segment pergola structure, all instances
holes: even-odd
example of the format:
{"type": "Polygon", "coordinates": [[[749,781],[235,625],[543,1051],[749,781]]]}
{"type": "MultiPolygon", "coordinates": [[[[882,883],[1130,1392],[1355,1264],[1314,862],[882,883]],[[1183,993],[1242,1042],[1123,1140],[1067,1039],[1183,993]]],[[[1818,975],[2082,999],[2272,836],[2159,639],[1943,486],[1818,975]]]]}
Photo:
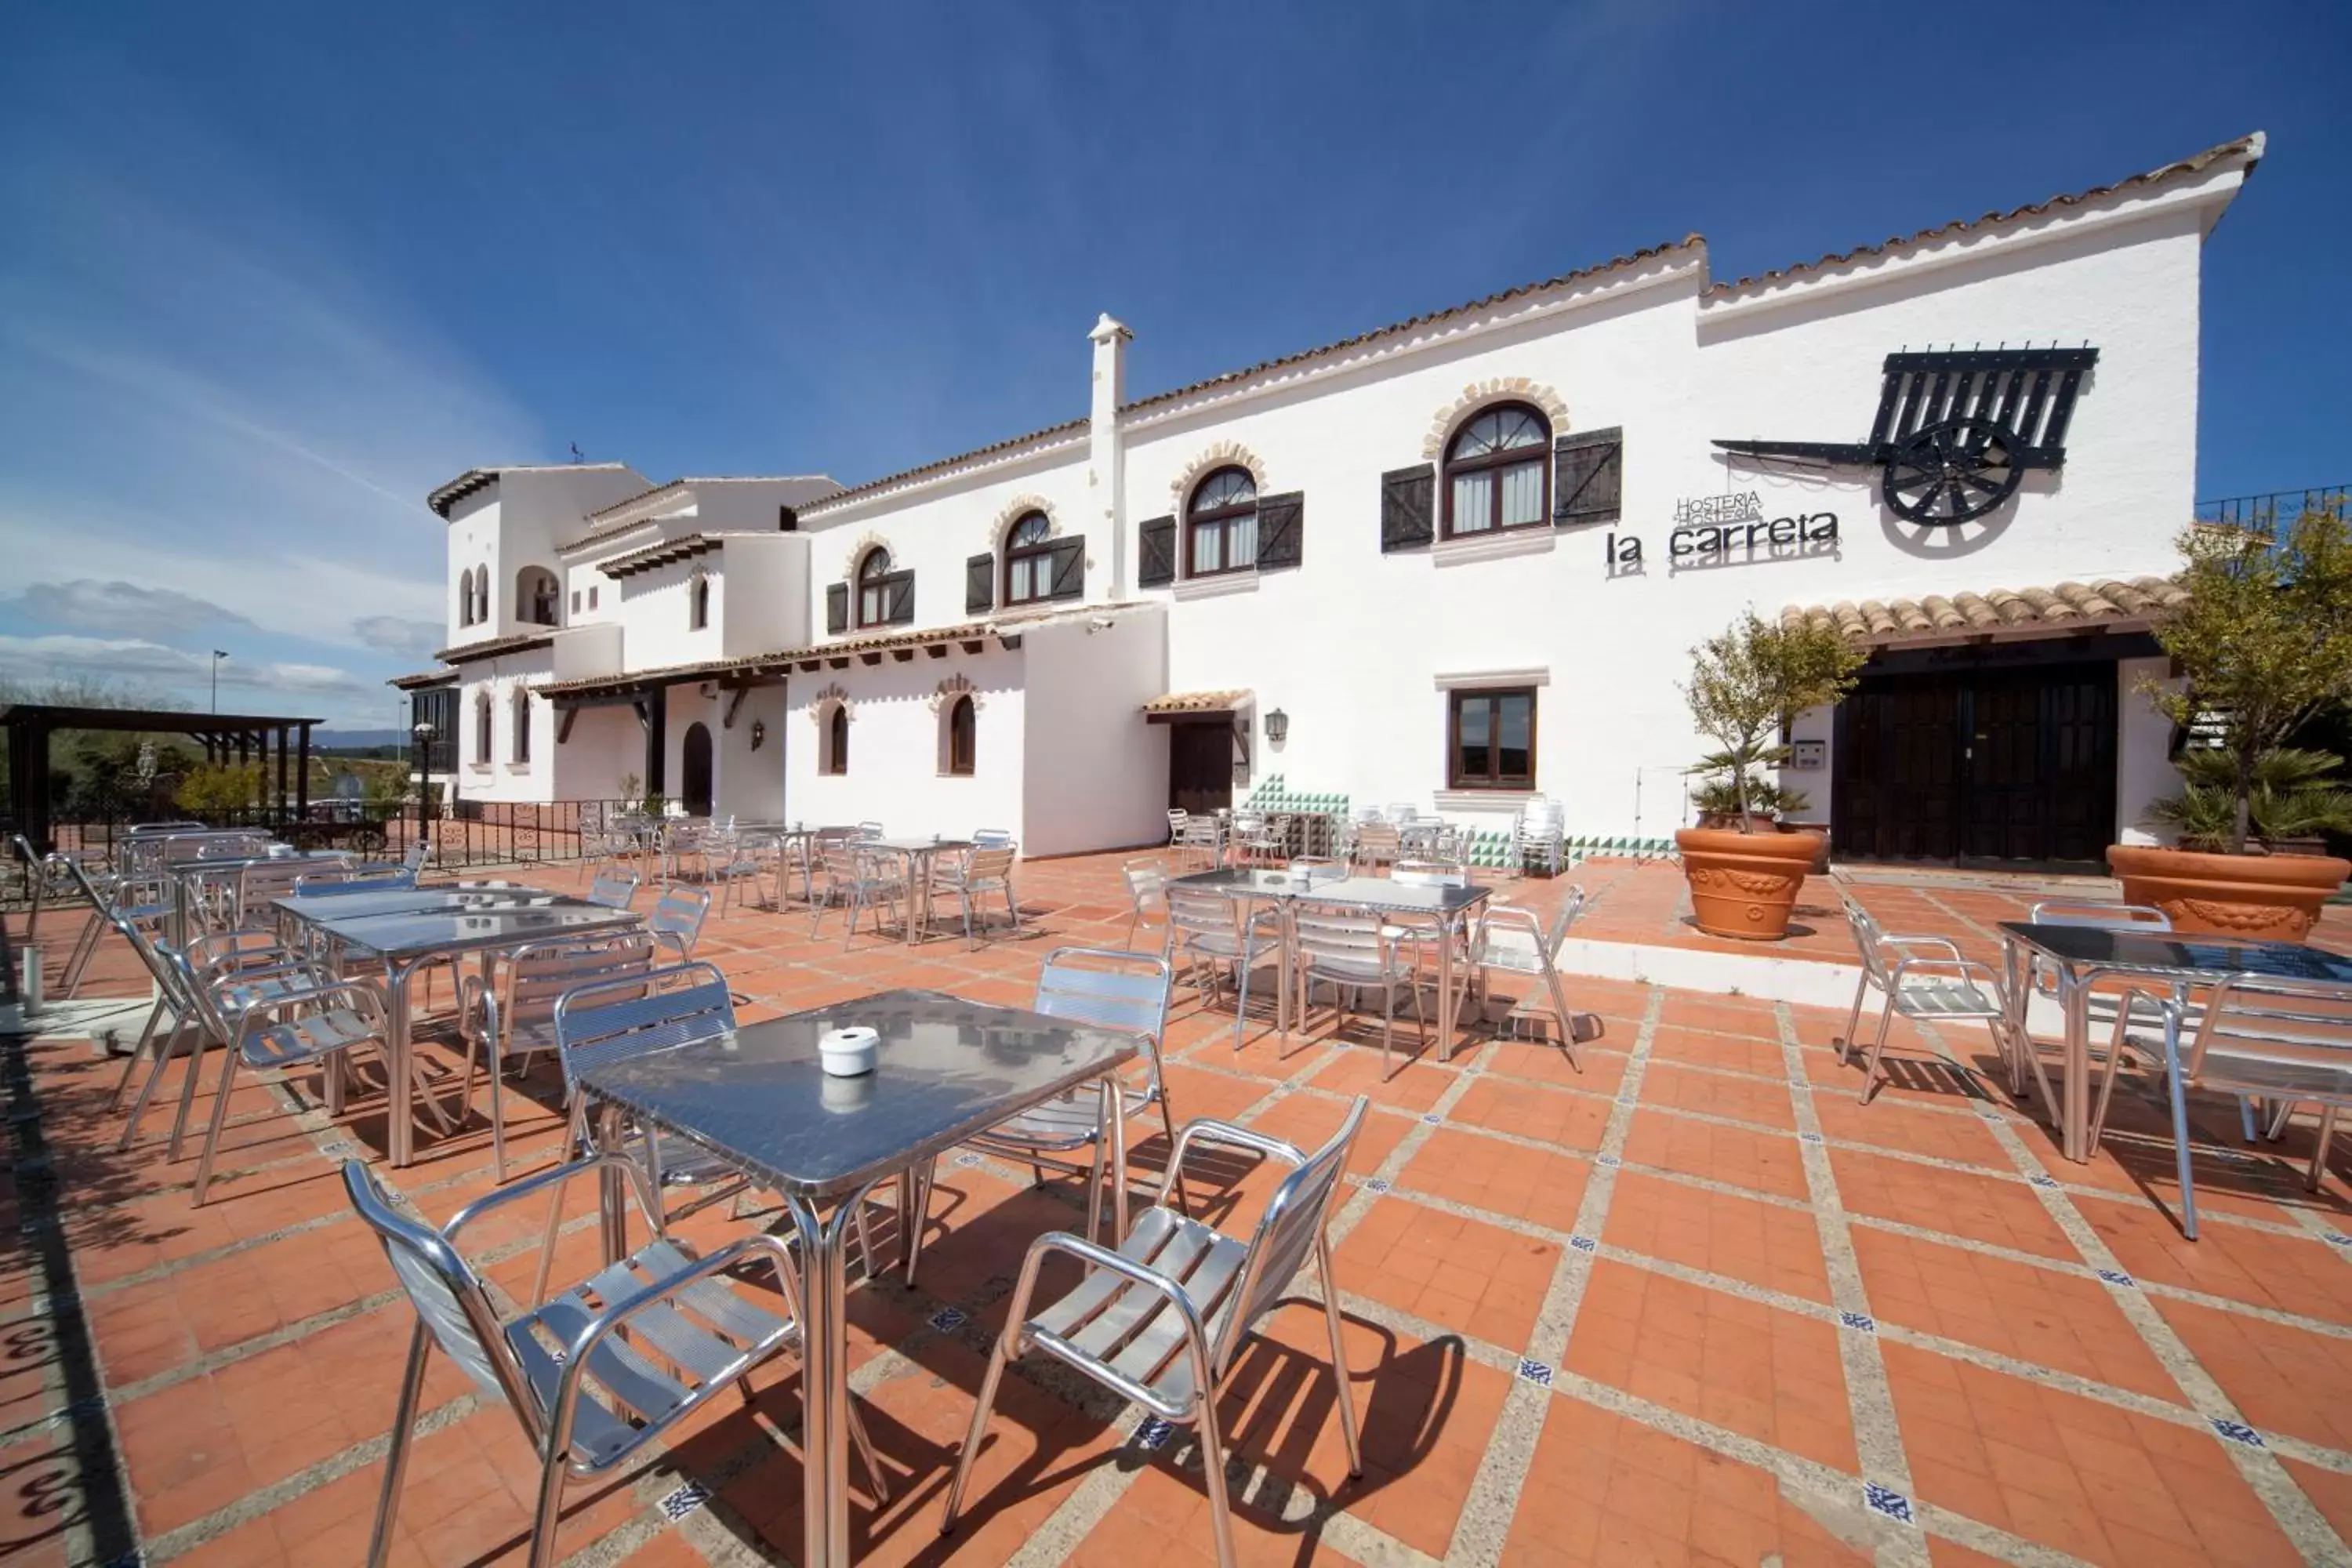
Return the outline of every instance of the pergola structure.
{"type": "Polygon", "coordinates": [[[276,758],[275,788],[271,795],[280,821],[306,817],[311,729],[323,721],[313,718],[197,713],[185,710],[16,704],[0,709],[0,733],[5,733],[8,746],[10,802],[16,828],[44,852],[52,847],[49,752],[51,736],[62,731],[165,733],[185,736],[203,746],[208,762],[250,763],[257,756],[268,784],[274,742],[276,758]]]}

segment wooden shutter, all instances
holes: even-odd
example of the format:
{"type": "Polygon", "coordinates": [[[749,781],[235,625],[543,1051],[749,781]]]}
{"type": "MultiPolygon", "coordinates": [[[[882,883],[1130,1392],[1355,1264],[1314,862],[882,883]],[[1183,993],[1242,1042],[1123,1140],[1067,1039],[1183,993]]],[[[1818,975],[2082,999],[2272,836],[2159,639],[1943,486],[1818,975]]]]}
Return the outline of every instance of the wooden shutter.
{"type": "Polygon", "coordinates": [[[1165,586],[1172,583],[1175,574],[1175,542],[1176,522],[1172,516],[1164,516],[1142,521],[1139,530],[1140,550],[1138,581],[1139,587],[1165,586]]]}
{"type": "Polygon", "coordinates": [[[971,555],[967,561],[966,614],[985,613],[992,608],[997,557],[992,552],[971,555]]]}
{"type": "Polygon", "coordinates": [[[1435,465],[1426,463],[1382,474],[1381,548],[1385,553],[1429,544],[1433,537],[1435,465]]]}
{"type": "Polygon", "coordinates": [[[1082,599],[1085,595],[1085,572],[1086,542],[1083,536],[1056,539],[1049,548],[1050,584],[1048,596],[1053,599],[1082,599]]]}
{"type": "Polygon", "coordinates": [[[1554,522],[1559,528],[1621,520],[1622,430],[1614,427],[1563,436],[1555,443],[1554,522]]]}
{"type": "Polygon", "coordinates": [[[890,574],[885,581],[885,623],[894,625],[910,624],[914,618],[914,588],[915,574],[910,570],[890,574]]]}
{"type": "Polygon", "coordinates": [[[849,585],[844,582],[826,586],[826,629],[829,634],[839,634],[847,630],[849,585]]]}
{"type": "Polygon", "coordinates": [[[1301,536],[1303,525],[1303,491],[1260,497],[1258,507],[1257,541],[1257,566],[1264,571],[1299,566],[1301,560],[1301,536]]]}

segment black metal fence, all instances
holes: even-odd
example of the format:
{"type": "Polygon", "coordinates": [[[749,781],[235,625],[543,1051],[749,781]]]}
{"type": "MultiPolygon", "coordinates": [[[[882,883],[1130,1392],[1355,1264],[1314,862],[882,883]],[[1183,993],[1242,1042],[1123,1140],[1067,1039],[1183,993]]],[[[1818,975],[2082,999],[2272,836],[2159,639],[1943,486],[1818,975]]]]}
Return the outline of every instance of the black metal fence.
{"type": "Polygon", "coordinates": [[[2197,521],[2235,527],[2265,534],[2275,534],[2282,521],[2291,525],[2306,511],[2321,511],[2343,515],[2352,484],[2295,490],[2287,490],[2197,502],[2195,512],[2197,521]]]}
{"type": "MultiPolygon", "coordinates": [[[[523,804],[459,800],[448,811],[437,810],[425,827],[434,848],[431,866],[449,869],[577,861],[583,853],[584,836],[638,804],[615,798],[523,804]]],[[[306,848],[343,848],[369,858],[398,859],[406,856],[419,831],[416,807],[354,802],[314,802],[307,817],[266,807],[180,813],[177,817],[215,827],[250,827],[306,848]]],[[[57,820],[50,825],[56,848],[109,854],[137,819],[57,820]]],[[[0,880],[0,894],[13,902],[26,896],[22,866],[11,866],[0,880]]],[[[0,841],[16,831],[14,824],[0,815],[0,841]]]]}

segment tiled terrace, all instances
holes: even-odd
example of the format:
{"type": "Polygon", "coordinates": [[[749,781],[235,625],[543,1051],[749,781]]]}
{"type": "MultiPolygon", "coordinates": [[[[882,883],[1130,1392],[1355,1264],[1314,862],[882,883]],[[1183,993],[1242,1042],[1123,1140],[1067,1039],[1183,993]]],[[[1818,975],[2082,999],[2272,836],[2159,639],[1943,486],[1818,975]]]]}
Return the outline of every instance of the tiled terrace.
{"type": "MultiPolygon", "coordinates": [[[[2273,1563],[2347,1560],[2352,1508],[2352,1152],[2315,1197],[2298,1184],[2307,1128],[2279,1150],[2240,1151],[2228,1107],[2202,1109],[2205,1240],[2187,1244],[2172,1224],[2171,1152],[2144,1080],[2118,1107],[2098,1161],[2076,1167],[1989,1076],[1973,1093],[1937,1056],[1986,1057],[1981,1036],[1900,1034],[1894,1084],[1864,1109],[1830,1047],[1841,1013],[1619,982],[1580,981],[1581,1071],[1544,1043],[1492,1039],[1380,1079],[1376,1032],[1343,1045],[1252,1026],[1244,1044],[1182,992],[1169,1041],[1176,1115],[1230,1117],[1312,1146],[1359,1092],[1375,1100],[1337,1226],[1337,1264],[1368,1468],[1347,1477],[1318,1313],[1286,1310],[1225,1402],[1242,1479],[1241,1552],[1249,1563],[2273,1563]]],[[[189,1209],[190,1160],[167,1163],[157,1137],[119,1157],[106,1097],[117,1070],[82,1041],[44,1040],[5,1058],[16,1163],[0,1202],[20,1237],[0,1288],[0,1556],[13,1561],[345,1564],[361,1559],[411,1317],[379,1252],[343,1207],[337,1158],[382,1149],[382,1114],[284,1116],[253,1088],[213,1204],[189,1209]]],[[[1027,1238],[1077,1218],[1073,1187],[961,1160],[942,1171],[919,1292],[892,1281],[852,1288],[852,1378],[892,1480],[880,1506],[853,1464],[854,1543],[873,1563],[1190,1563],[1214,1561],[1192,1447],[1024,1379],[1007,1384],[968,1521],[945,1540],[936,1528],[951,1458],[1027,1238]]],[[[756,1406],[718,1401],[678,1446],[601,1492],[575,1491],[560,1546],[570,1563],[754,1563],[799,1553],[798,1375],[782,1363],[759,1377],[756,1406]]],[[[713,921],[704,942],[756,1017],[905,984],[1017,1004],[1048,947],[1125,941],[1116,856],[1024,868],[1028,933],[968,953],[961,942],[807,941],[807,917],[751,911],[713,921]]],[[[535,1469],[510,1417],[436,1359],[394,1561],[449,1564],[520,1561],[535,1469]]],[[[1586,934],[1680,942],[1673,868],[1598,862],[1577,874],[1599,896],[1586,934]]],[[[1897,927],[1942,929],[1990,952],[1989,925],[2024,900],[1953,881],[1857,886],[1897,927]]],[[[486,1129],[430,1142],[397,1185],[436,1220],[490,1186],[486,1129]]],[[[528,1159],[552,1147],[555,1082],[508,1100],[528,1159]]],[[[483,1237],[492,1279],[527,1290],[534,1243],[522,1227],[483,1237]]],[[[1833,889],[1815,883],[1796,947],[1843,959],[1833,889]]],[[[1274,1182],[1258,1169],[1210,1194],[1222,1224],[1245,1226],[1274,1182]]],[[[596,1241],[584,1208],[562,1235],[563,1265],[583,1273],[596,1241]]],[[[85,993],[133,990],[116,952],[85,993]]],[[[1134,1151],[1139,1182],[1166,1152],[1156,1136],[1134,1151]]],[[[1509,896],[1544,906],[1559,889],[1529,881],[1509,896]]],[[[704,1240],[727,1229],[714,1212],[687,1226],[704,1240]]]]}

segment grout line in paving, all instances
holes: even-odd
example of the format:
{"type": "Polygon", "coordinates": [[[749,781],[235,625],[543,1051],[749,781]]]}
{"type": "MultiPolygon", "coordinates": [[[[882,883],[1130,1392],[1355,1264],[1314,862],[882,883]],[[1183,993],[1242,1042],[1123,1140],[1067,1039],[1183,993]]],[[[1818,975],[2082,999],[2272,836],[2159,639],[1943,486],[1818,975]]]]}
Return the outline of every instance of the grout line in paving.
{"type": "MultiPolygon", "coordinates": [[[[1843,1330],[1835,1335],[1844,1378],[1851,1424],[1867,1498],[1874,1484],[1900,1495],[1901,1510],[1891,1513],[1891,1499],[1874,1510],[1884,1517],[1916,1516],[1909,1505],[1915,1487],[1906,1449],[1896,1417],[1882,1346],[1875,1331],[1859,1331],[1874,1321],[1839,1186],[1822,1133],[1811,1085],[1804,1070],[1790,1010],[1784,1002],[1774,1005],[1774,1021],[1780,1039],[1803,1167],[1835,1312],[1843,1330]]],[[[1928,1559],[1925,1540],[1915,1531],[1890,1525],[1878,1531],[1877,1562],[1891,1568],[1923,1568],[1928,1559]]]]}

